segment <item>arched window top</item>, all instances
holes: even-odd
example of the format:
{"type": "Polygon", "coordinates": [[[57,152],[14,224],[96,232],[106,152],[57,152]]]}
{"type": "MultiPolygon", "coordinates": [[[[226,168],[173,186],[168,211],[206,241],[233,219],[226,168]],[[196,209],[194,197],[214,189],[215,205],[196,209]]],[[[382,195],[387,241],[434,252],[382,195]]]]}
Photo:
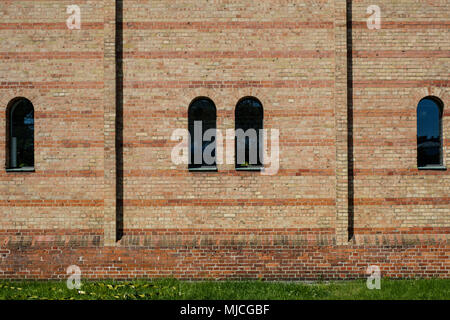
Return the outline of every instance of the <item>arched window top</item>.
{"type": "Polygon", "coordinates": [[[421,99],[417,107],[417,129],[418,167],[422,169],[438,169],[443,166],[442,135],[442,126],[443,104],[439,98],[432,96],[421,99]]]}
{"type": "Polygon", "coordinates": [[[7,113],[7,126],[6,124],[7,132],[6,136],[7,138],[6,148],[7,146],[7,167],[9,170],[22,171],[34,170],[34,107],[30,100],[22,97],[13,99],[9,104],[6,111],[7,113]]]}
{"type": "Polygon", "coordinates": [[[433,96],[429,96],[420,100],[417,109],[418,114],[420,110],[432,110],[433,112],[437,112],[440,117],[442,117],[443,111],[443,104],[442,100],[437,97],[433,96]]]}
{"type": "Polygon", "coordinates": [[[11,116],[14,112],[14,111],[18,110],[20,112],[34,111],[34,109],[33,105],[29,99],[22,97],[18,97],[13,99],[9,102],[7,109],[7,114],[11,116]]]}
{"type": "Polygon", "coordinates": [[[245,97],[241,99],[240,99],[237,104],[235,110],[235,117],[239,117],[244,116],[250,117],[254,119],[263,119],[263,108],[262,104],[257,98],[253,97],[245,97]]]}
{"type": "Polygon", "coordinates": [[[211,120],[216,119],[216,107],[213,101],[206,97],[198,97],[193,100],[189,106],[188,111],[188,115],[189,119],[198,120],[211,120]]]}

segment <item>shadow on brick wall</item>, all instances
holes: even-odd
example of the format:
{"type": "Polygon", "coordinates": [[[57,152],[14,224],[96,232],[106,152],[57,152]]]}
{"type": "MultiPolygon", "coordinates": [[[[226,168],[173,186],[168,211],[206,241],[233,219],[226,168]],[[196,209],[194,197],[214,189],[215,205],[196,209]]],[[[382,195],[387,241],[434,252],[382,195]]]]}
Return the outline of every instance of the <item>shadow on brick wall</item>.
{"type": "Polygon", "coordinates": [[[116,143],[115,147],[116,153],[116,241],[120,240],[123,235],[123,200],[124,196],[123,187],[123,0],[116,0],[116,35],[115,39],[116,51],[116,143]]]}
{"type": "Polygon", "coordinates": [[[347,22],[347,131],[348,173],[348,240],[352,240],[354,233],[354,171],[353,148],[353,62],[352,33],[352,0],[347,0],[346,16],[347,22]]]}

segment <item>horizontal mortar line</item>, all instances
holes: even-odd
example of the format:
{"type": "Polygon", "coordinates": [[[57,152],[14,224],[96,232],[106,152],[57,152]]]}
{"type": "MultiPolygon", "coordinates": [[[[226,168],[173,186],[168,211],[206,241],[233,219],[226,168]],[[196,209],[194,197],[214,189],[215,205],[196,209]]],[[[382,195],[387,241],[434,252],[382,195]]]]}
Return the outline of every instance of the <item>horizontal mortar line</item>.
{"type": "Polygon", "coordinates": [[[104,205],[104,200],[56,200],[43,199],[39,200],[0,200],[0,206],[3,207],[99,207],[104,205]]]}
{"type": "Polygon", "coordinates": [[[185,50],[183,51],[153,51],[149,52],[139,51],[134,51],[124,52],[124,58],[155,59],[184,59],[188,58],[192,59],[197,58],[329,58],[334,57],[334,51],[324,50],[318,50],[274,51],[265,50],[259,51],[255,50],[251,51],[189,51],[185,50]]]}
{"type": "Polygon", "coordinates": [[[440,58],[450,58],[450,50],[354,50],[353,53],[353,58],[431,58],[435,57],[440,58]]]}
{"type": "MultiPolygon", "coordinates": [[[[186,235],[197,236],[212,235],[223,236],[246,235],[280,235],[311,234],[334,234],[335,228],[321,228],[128,228],[124,229],[124,235],[161,236],[177,236],[186,235]]],[[[28,228],[24,229],[0,229],[0,236],[30,236],[34,237],[47,236],[79,236],[98,235],[103,236],[105,230],[101,229],[77,228],[69,229],[65,228],[51,229],[39,229],[28,228]]],[[[354,228],[355,233],[362,234],[450,234],[450,227],[407,227],[385,228],[354,228]]]]}
{"type": "Polygon", "coordinates": [[[450,227],[398,227],[394,228],[354,228],[354,232],[358,234],[450,234],[450,227]]]}
{"type": "MultiPolygon", "coordinates": [[[[37,119],[41,120],[50,119],[48,120],[54,119],[58,119],[64,122],[75,122],[76,124],[83,125],[87,124],[92,123],[93,120],[99,120],[104,118],[104,114],[78,114],[76,113],[72,115],[70,112],[64,113],[66,114],[60,113],[52,114],[51,112],[43,114],[35,109],[34,115],[34,119],[37,120],[37,119]]],[[[6,115],[0,115],[0,121],[6,119],[6,115]]]]}
{"type": "MultiPolygon", "coordinates": [[[[417,137],[412,138],[374,139],[354,139],[354,146],[409,146],[417,144],[417,137]]],[[[126,140],[122,143],[124,147],[156,147],[173,146],[179,144],[179,141],[175,141],[164,139],[151,139],[147,140],[126,140]]],[[[327,146],[336,144],[334,139],[285,139],[282,137],[278,140],[282,146],[311,146],[318,145],[327,146]]],[[[450,146],[450,140],[446,140],[443,144],[445,146],[450,146]]]]}
{"type": "MultiPolygon", "coordinates": [[[[47,148],[104,148],[104,140],[47,140],[43,140],[35,139],[34,143],[36,147],[47,148]]],[[[4,141],[0,143],[0,149],[6,145],[4,141]]]]}
{"type": "Polygon", "coordinates": [[[383,205],[446,205],[450,204],[450,197],[409,197],[403,198],[400,197],[396,198],[354,198],[354,206],[362,206],[383,205]]]}
{"type": "Polygon", "coordinates": [[[101,119],[105,116],[103,115],[105,114],[96,112],[94,113],[84,113],[70,112],[70,111],[65,113],[61,112],[56,112],[54,113],[50,111],[45,113],[40,111],[36,110],[34,114],[35,119],[64,119],[67,121],[73,120],[72,121],[76,120],[81,122],[84,118],[88,121],[89,121],[93,119],[101,119]]]}
{"type": "MultiPolygon", "coordinates": [[[[156,139],[154,140],[125,140],[123,143],[123,147],[131,148],[130,147],[136,148],[141,147],[141,148],[164,147],[172,147],[179,144],[181,141],[173,141],[165,139],[156,139]]],[[[279,141],[281,145],[285,147],[290,146],[334,146],[336,140],[332,139],[296,139],[298,140],[282,139],[282,137],[279,141]]]]}
{"type": "MultiPolygon", "coordinates": [[[[193,173],[188,171],[187,169],[164,169],[160,170],[126,170],[120,171],[124,174],[125,178],[130,177],[192,177],[193,173]]],[[[319,176],[334,177],[335,173],[333,169],[279,169],[276,176],[319,176]]],[[[231,170],[224,169],[219,171],[219,176],[227,175],[228,176],[236,176],[249,175],[253,177],[254,173],[250,172],[231,170]]],[[[195,175],[209,175],[212,173],[206,173],[196,172],[195,175]]]]}
{"type": "MultiPolygon", "coordinates": [[[[307,234],[334,234],[335,228],[323,228],[127,228],[123,230],[126,235],[170,236],[185,235],[199,236],[208,235],[220,235],[224,236],[235,235],[268,235],[277,234],[284,235],[307,234]]],[[[35,237],[46,236],[75,236],[98,235],[103,235],[104,229],[84,229],[80,228],[68,229],[63,228],[53,229],[26,229],[0,229],[0,236],[31,236],[35,237]]]]}
{"type": "Polygon", "coordinates": [[[314,198],[310,199],[304,198],[302,199],[155,199],[157,200],[124,199],[123,202],[124,206],[143,207],[176,206],[174,207],[183,206],[197,206],[201,207],[220,206],[335,206],[335,200],[331,198],[314,198]]]}
{"type": "MultiPolygon", "coordinates": [[[[387,147],[391,146],[396,147],[405,147],[417,146],[417,137],[414,137],[414,138],[407,139],[409,138],[387,139],[356,139],[356,137],[353,141],[353,145],[359,147],[364,146],[371,147],[378,146],[387,147]]],[[[450,146],[450,139],[449,141],[448,139],[444,141],[443,145],[446,146],[450,146]]],[[[358,130],[354,130],[355,132],[358,130]]]]}
{"type": "MultiPolygon", "coordinates": [[[[335,23],[331,21],[315,22],[307,22],[271,21],[264,22],[256,21],[228,21],[204,22],[162,21],[152,21],[148,22],[123,22],[123,29],[137,30],[156,29],[154,30],[177,29],[195,29],[206,30],[213,29],[217,30],[230,29],[331,29],[335,28],[335,23]]],[[[104,29],[104,22],[81,22],[81,30],[72,30],[68,29],[66,22],[55,22],[51,23],[45,22],[36,22],[26,23],[22,22],[6,23],[0,23],[0,30],[34,30],[38,29],[45,30],[66,30],[71,32],[75,32],[84,30],[100,29],[104,29]]],[[[436,29],[450,29],[450,21],[382,21],[381,25],[381,29],[425,29],[429,28],[436,29]]],[[[353,21],[352,26],[356,29],[367,29],[367,21],[353,21]]],[[[369,30],[375,32],[379,30],[369,30]]]]}
{"type": "MultiPolygon", "coordinates": [[[[410,117],[412,121],[416,121],[416,108],[401,109],[394,107],[392,108],[396,110],[388,110],[384,109],[372,110],[367,109],[365,110],[353,110],[353,116],[360,118],[381,117],[386,117],[390,118],[395,117],[410,117]]],[[[444,110],[443,117],[450,116],[450,110],[444,110]]],[[[364,99],[363,99],[360,99],[362,104],[364,99]]],[[[357,98],[353,101],[358,100],[357,98]]]]}
{"type": "Polygon", "coordinates": [[[427,28],[434,29],[446,29],[446,30],[450,29],[450,21],[445,20],[443,21],[384,21],[382,20],[380,25],[381,29],[377,30],[368,30],[366,19],[365,21],[352,21],[352,27],[358,29],[366,29],[370,32],[376,33],[381,31],[384,29],[429,29],[427,28]]]}
{"type": "MultiPolygon", "coordinates": [[[[326,110],[326,109],[320,110],[320,107],[321,106],[315,106],[310,109],[315,111],[299,110],[291,110],[281,109],[277,110],[273,109],[264,109],[264,118],[277,117],[334,117],[334,110],[326,110]],[[320,111],[316,111],[319,109],[320,111]]],[[[184,110],[175,111],[169,110],[170,106],[165,110],[156,110],[124,111],[124,116],[127,117],[152,118],[158,119],[163,118],[187,118],[188,114],[187,115],[188,110],[187,106],[184,110]]],[[[235,110],[228,110],[219,109],[217,112],[217,118],[226,116],[234,117],[235,110]]]]}
{"type": "Polygon", "coordinates": [[[335,228],[124,228],[124,234],[145,235],[196,235],[200,236],[205,235],[249,235],[253,234],[262,235],[270,235],[274,233],[286,235],[292,234],[315,233],[319,233],[334,234],[335,228]]]}
{"type": "MultiPolygon", "coordinates": [[[[78,111],[74,110],[62,111],[49,111],[35,110],[34,115],[34,119],[62,119],[76,121],[74,120],[80,121],[84,119],[88,121],[93,119],[104,118],[104,112],[90,111],[92,110],[86,111],[78,111]]],[[[4,113],[0,113],[0,120],[5,119],[7,115],[4,113]]],[[[97,103],[102,104],[104,101],[96,101],[91,103],[97,103]]],[[[75,108],[78,106],[71,104],[71,107],[75,108]]],[[[77,105],[81,107],[85,107],[85,105],[77,105]]]]}
{"type": "MultiPolygon", "coordinates": [[[[45,2],[43,3],[47,2],[48,3],[52,1],[50,0],[16,0],[17,2],[21,1],[19,2],[45,2]]],[[[92,2],[94,2],[94,0],[78,0],[77,3],[88,4],[92,2]]],[[[65,10],[66,7],[63,3],[61,8],[65,10]]],[[[62,3],[65,1],[63,0],[59,1],[62,3]]]]}
{"type": "Polygon", "coordinates": [[[66,30],[69,32],[79,32],[85,30],[102,30],[104,27],[104,22],[87,22],[81,21],[81,30],[70,30],[67,26],[66,22],[55,22],[51,23],[45,22],[36,22],[26,23],[22,22],[8,23],[0,23],[0,30],[66,30]]]}
{"type": "MultiPolygon", "coordinates": [[[[18,2],[46,2],[48,3],[52,1],[47,0],[15,0],[18,2]]],[[[93,2],[93,0],[77,0],[77,3],[88,4],[91,2],[93,2]]],[[[62,9],[66,10],[65,9],[65,8],[64,4],[63,4],[62,9]]],[[[64,2],[64,0],[63,0],[59,2],[63,3],[64,2]]]]}
{"type": "Polygon", "coordinates": [[[443,171],[441,170],[435,171],[437,170],[420,170],[416,168],[404,169],[362,169],[354,168],[354,176],[390,176],[414,176],[433,175],[438,177],[438,178],[444,175],[450,175],[450,170],[443,171]]]}
{"type": "MultiPolygon", "coordinates": [[[[142,120],[150,120],[159,121],[160,119],[181,118],[187,118],[187,110],[183,111],[165,111],[161,110],[149,111],[142,110],[141,112],[137,111],[124,111],[124,118],[130,117],[131,118],[136,117],[132,119],[133,123],[139,122],[142,120]]],[[[94,113],[80,113],[68,111],[69,112],[44,112],[35,110],[34,117],[36,119],[62,119],[69,122],[72,121],[84,121],[82,120],[90,121],[94,119],[103,119],[104,115],[105,114],[96,112],[94,113]]],[[[265,109],[264,112],[264,119],[290,117],[288,118],[307,117],[315,117],[328,118],[332,119],[334,112],[333,110],[325,110],[318,112],[296,111],[273,111],[265,109]]],[[[234,117],[234,111],[229,111],[217,110],[217,118],[224,117],[234,117]]],[[[0,121],[6,118],[5,114],[0,114],[0,121]]],[[[408,116],[411,116],[410,111],[408,116]]],[[[129,121],[126,118],[125,121],[129,121]]]]}
{"type": "MultiPolygon", "coordinates": [[[[58,115],[43,115],[45,116],[40,115],[35,111],[35,115],[34,119],[37,120],[42,120],[43,122],[47,119],[51,120],[56,119],[60,120],[59,125],[70,123],[70,124],[74,123],[82,126],[86,124],[92,124],[94,120],[97,121],[101,121],[104,117],[103,115],[99,115],[71,116],[69,113],[65,115],[60,114],[58,115]]],[[[0,116],[0,121],[1,121],[7,118],[4,116],[0,116]]]]}
{"type": "Polygon", "coordinates": [[[374,80],[373,79],[369,80],[355,80],[352,85],[356,88],[363,88],[361,89],[368,88],[413,88],[434,86],[439,87],[450,87],[450,80],[402,80],[382,79],[378,79],[374,80]]]}
{"type": "Polygon", "coordinates": [[[334,88],[334,80],[325,80],[265,80],[259,81],[253,80],[245,81],[241,80],[231,81],[208,81],[188,80],[182,81],[178,80],[158,81],[124,81],[124,88],[142,89],[155,88],[244,88],[248,87],[273,88],[299,88],[303,87],[308,88],[334,88]]]}
{"type": "MultiPolygon", "coordinates": [[[[416,144],[417,142],[417,137],[413,136],[415,137],[407,138],[393,138],[389,139],[385,138],[354,138],[353,141],[354,145],[379,146],[377,145],[384,146],[388,146],[392,145],[394,146],[407,145],[416,144]]],[[[355,128],[355,132],[357,133],[359,128],[355,128]]]]}
{"type": "Polygon", "coordinates": [[[55,88],[64,89],[103,89],[104,85],[103,81],[68,81],[70,82],[62,81],[28,81],[6,82],[1,81],[0,84],[0,89],[19,88],[26,88],[30,89],[35,88],[44,88],[51,89],[55,88]]]}
{"type": "Polygon", "coordinates": [[[104,140],[36,140],[34,144],[38,147],[63,147],[67,148],[86,147],[103,147],[104,145],[104,140]]]}
{"type": "MultiPolygon", "coordinates": [[[[403,108],[405,105],[398,99],[406,99],[411,98],[411,90],[400,91],[387,89],[384,91],[374,90],[369,93],[359,92],[359,94],[354,96],[354,100],[365,103],[357,109],[367,111],[372,110],[368,104],[368,102],[373,102],[373,97],[377,98],[377,101],[380,102],[388,103],[388,105],[379,103],[374,105],[373,106],[381,110],[394,110],[397,108],[405,110],[409,108],[403,108]],[[396,93],[392,93],[393,90],[396,93]]],[[[416,106],[407,105],[410,107],[416,108],[416,106]]],[[[426,95],[424,93],[424,98],[426,95]]]]}
{"type": "MultiPolygon", "coordinates": [[[[387,147],[392,146],[396,146],[394,147],[417,145],[417,137],[412,138],[384,139],[375,139],[371,138],[365,139],[354,139],[354,146],[383,146],[387,147]]],[[[285,139],[281,137],[279,141],[282,147],[285,146],[332,146],[336,143],[334,139],[285,139]]],[[[168,147],[178,145],[180,141],[174,141],[166,139],[151,139],[149,140],[126,140],[122,143],[124,147],[162,147],[166,146],[168,147]]],[[[445,146],[450,146],[450,140],[446,140],[443,144],[445,146]]],[[[79,142],[80,144],[89,142],[79,142]]]]}
{"type": "MultiPolygon", "coordinates": [[[[47,177],[45,178],[60,177],[72,178],[81,177],[85,178],[94,177],[104,177],[104,170],[47,170],[43,170],[38,170],[28,175],[26,179],[33,178],[40,178],[47,177]]],[[[16,176],[12,176],[4,171],[0,170],[0,180],[5,181],[13,181],[16,176]]],[[[20,179],[23,177],[21,174],[20,179]]]]}
{"type": "Polygon", "coordinates": [[[41,229],[27,228],[25,229],[0,229],[0,236],[11,235],[35,236],[48,235],[59,235],[64,236],[69,235],[103,235],[105,230],[98,228],[99,229],[89,228],[69,228],[47,229],[43,228],[41,229]]]}
{"type": "Polygon", "coordinates": [[[159,21],[137,22],[133,22],[123,22],[123,30],[154,30],[177,29],[193,29],[208,30],[212,29],[216,30],[231,29],[334,29],[334,22],[328,21],[317,21],[313,22],[303,21],[229,21],[200,21],[196,22],[182,21],[159,21]]]}
{"type": "MultiPolygon", "coordinates": [[[[138,51],[134,51],[124,52],[124,58],[157,59],[172,59],[195,58],[297,58],[332,58],[334,55],[334,51],[324,50],[308,50],[286,51],[199,51],[192,51],[184,50],[182,51],[154,51],[150,52],[138,51]]],[[[353,52],[353,58],[430,58],[435,57],[446,58],[450,57],[450,50],[359,50],[353,52]]]]}
{"type": "Polygon", "coordinates": [[[70,52],[48,51],[50,52],[0,52],[0,60],[29,60],[50,59],[48,60],[57,59],[103,59],[104,53],[102,52],[87,52],[89,51],[82,52],[78,51],[70,52]]]}
{"type": "MultiPolygon", "coordinates": [[[[34,143],[36,147],[59,147],[66,148],[87,147],[104,147],[104,141],[102,140],[40,140],[36,139],[34,143]]],[[[5,142],[0,142],[0,148],[5,146],[5,142]]]]}

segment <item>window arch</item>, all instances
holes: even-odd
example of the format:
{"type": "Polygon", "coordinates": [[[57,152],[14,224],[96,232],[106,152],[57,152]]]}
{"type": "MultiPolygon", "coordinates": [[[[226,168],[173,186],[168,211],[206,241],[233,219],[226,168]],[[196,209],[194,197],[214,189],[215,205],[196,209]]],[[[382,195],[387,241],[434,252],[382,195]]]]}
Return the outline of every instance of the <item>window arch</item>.
{"type": "Polygon", "coordinates": [[[235,110],[235,168],[239,170],[260,170],[262,166],[263,130],[263,107],[261,102],[255,97],[243,97],[237,104],[235,110]]]}
{"type": "Polygon", "coordinates": [[[25,98],[16,98],[10,102],[6,111],[7,113],[7,123],[6,127],[7,131],[6,135],[7,139],[6,143],[7,165],[6,163],[7,169],[14,170],[30,170],[34,169],[34,108],[31,102],[25,98]]]}
{"type": "Polygon", "coordinates": [[[190,135],[189,144],[189,162],[188,169],[194,171],[212,171],[216,170],[216,108],[214,102],[210,99],[206,97],[198,97],[191,102],[188,111],[188,130],[190,135]]]}
{"type": "Polygon", "coordinates": [[[443,155],[442,144],[443,146],[442,126],[443,104],[441,100],[435,97],[430,96],[422,99],[419,103],[417,109],[417,150],[418,154],[417,159],[418,168],[438,168],[443,166],[443,155]]]}

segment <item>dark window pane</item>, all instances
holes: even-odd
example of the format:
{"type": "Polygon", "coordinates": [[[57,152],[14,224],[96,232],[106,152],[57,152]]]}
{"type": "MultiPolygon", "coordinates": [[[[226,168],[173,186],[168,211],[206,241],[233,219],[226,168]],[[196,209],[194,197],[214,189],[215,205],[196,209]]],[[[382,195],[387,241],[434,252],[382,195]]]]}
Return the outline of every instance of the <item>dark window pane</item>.
{"type": "Polygon", "coordinates": [[[235,112],[235,127],[236,131],[235,148],[235,160],[236,168],[257,167],[261,166],[262,162],[260,148],[262,148],[262,132],[259,131],[263,129],[263,108],[261,103],[255,98],[245,98],[238,102],[235,112]]]}
{"type": "Polygon", "coordinates": [[[418,167],[425,167],[431,165],[442,165],[442,142],[441,127],[442,109],[438,102],[433,99],[426,98],[420,101],[417,110],[417,132],[418,154],[418,167]]]}
{"type": "Polygon", "coordinates": [[[216,107],[210,99],[206,98],[198,98],[191,103],[188,112],[188,129],[190,134],[189,163],[189,168],[199,168],[207,166],[216,166],[215,151],[216,107]],[[213,130],[213,134],[210,140],[203,139],[207,130],[213,130]],[[205,154],[205,150],[209,145],[208,152],[212,147],[212,151],[205,154]],[[209,154],[211,155],[212,159],[204,158],[209,154]]]}
{"type": "Polygon", "coordinates": [[[32,104],[27,100],[21,99],[13,105],[10,111],[10,130],[9,134],[10,158],[9,164],[11,168],[34,167],[34,110],[32,104]]]}

